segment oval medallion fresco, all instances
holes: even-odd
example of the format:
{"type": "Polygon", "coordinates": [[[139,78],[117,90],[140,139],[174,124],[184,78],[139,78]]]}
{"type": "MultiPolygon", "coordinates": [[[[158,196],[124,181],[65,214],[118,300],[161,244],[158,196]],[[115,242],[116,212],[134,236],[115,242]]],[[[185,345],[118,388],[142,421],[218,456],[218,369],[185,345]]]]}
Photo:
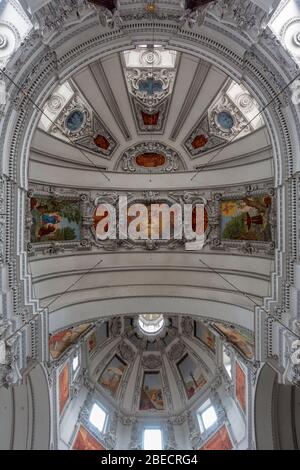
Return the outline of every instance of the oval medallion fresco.
{"type": "Polygon", "coordinates": [[[161,154],[155,153],[145,153],[138,155],[136,158],[136,164],[139,166],[147,168],[152,168],[159,167],[165,164],[166,160],[165,156],[161,154]]]}
{"type": "Polygon", "coordinates": [[[194,139],[191,144],[194,149],[196,149],[204,147],[208,142],[208,137],[202,134],[201,135],[197,135],[194,139]]]}
{"type": "Polygon", "coordinates": [[[76,111],[72,111],[67,118],[66,123],[66,127],[67,127],[69,131],[74,132],[78,131],[82,126],[84,122],[84,113],[78,110],[74,110],[76,111]]]}
{"type": "Polygon", "coordinates": [[[234,125],[234,119],[232,115],[228,112],[226,111],[222,111],[218,113],[216,117],[217,122],[223,129],[228,130],[232,129],[232,128],[234,125]]]}
{"type": "Polygon", "coordinates": [[[94,139],[94,142],[97,147],[102,149],[104,150],[108,150],[110,145],[110,144],[106,137],[102,135],[98,134],[94,139]]]}
{"type": "Polygon", "coordinates": [[[154,94],[155,93],[161,93],[163,90],[163,84],[161,80],[155,80],[151,77],[150,77],[145,80],[141,80],[139,83],[138,88],[139,86],[139,91],[148,95],[149,96],[154,94]]]}

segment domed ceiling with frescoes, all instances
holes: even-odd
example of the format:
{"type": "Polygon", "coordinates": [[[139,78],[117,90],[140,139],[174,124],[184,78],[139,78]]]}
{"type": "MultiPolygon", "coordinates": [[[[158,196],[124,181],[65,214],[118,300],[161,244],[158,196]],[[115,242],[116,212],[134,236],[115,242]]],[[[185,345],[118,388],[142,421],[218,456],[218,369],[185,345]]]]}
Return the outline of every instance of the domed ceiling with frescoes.
{"type": "MultiPolygon", "coordinates": [[[[133,316],[115,317],[101,322],[77,325],[54,333],[49,336],[49,345],[52,365],[67,364],[72,371],[75,357],[77,366],[86,367],[85,377],[75,377],[75,382],[81,380],[86,391],[84,404],[78,420],[90,434],[103,443],[108,436],[98,430],[90,419],[91,409],[96,402],[111,416],[115,413],[121,414],[124,421],[134,419],[154,420],[166,428],[170,420],[179,423],[185,420],[186,414],[190,412],[191,426],[201,404],[210,400],[214,410],[215,418],[202,437],[197,439],[197,445],[208,439],[226,424],[226,429],[232,446],[235,441],[235,431],[231,429],[226,410],[226,401],[213,391],[222,389],[223,383],[230,387],[231,379],[236,383],[233,392],[233,396],[241,410],[245,413],[247,399],[245,386],[246,382],[245,365],[253,363],[254,353],[254,336],[252,332],[232,324],[198,320],[189,316],[155,313],[148,313],[133,316]],[[224,353],[227,359],[224,366],[224,353]]],[[[64,387],[59,385],[59,396],[64,408],[69,399],[64,396],[64,387]]]]}

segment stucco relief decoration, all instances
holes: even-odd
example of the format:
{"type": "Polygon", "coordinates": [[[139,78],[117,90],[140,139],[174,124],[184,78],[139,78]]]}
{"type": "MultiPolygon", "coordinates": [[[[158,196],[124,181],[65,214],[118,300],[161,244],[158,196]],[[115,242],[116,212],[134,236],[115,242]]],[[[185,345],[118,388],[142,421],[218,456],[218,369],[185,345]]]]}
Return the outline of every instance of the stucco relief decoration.
{"type": "Polygon", "coordinates": [[[194,333],[194,323],[192,318],[185,316],[184,316],[181,321],[181,329],[183,334],[187,336],[192,337],[194,333]]]}
{"type": "Polygon", "coordinates": [[[45,5],[39,9],[31,16],[31,20],[34,26],[35,30],[39,30],[42,37],[45,42],[48,42],[56,31],[62,31],[65,24],[69,22],[75,21],[82,16],[84,16],[92,11],[88,7],[89,3],[84,0],[52,0],[52,2],[45,5]]]}
{"type": "Polygon", "coordinates": [[[149,132],[160,134],[163,133],[170,104],[170,99],[174,85],[176,73],[176,52],[166,49],[158,45],[152,46],[136,46],[135,50],[124,51],[124,73],[131,105],[137,128],[138,133],[143,134],[149,132]]]}
{"type": "Polygon", "coordinates": [[[289,50],[298,61],[300,60],[300,17],[296,17],[291,19],[285,24],[280,32],[280,37],[281,39],[289,50]]]}
{"type": "Polygon", "coordinates": [[[121,27],[123,23],[123,20],[120,14],[119,9],[119,0],[88,0],[88,4],[92,5],[98,13],[100,21],[102,26],[112,29],[116,28],[117,29],[121,27]]]}
{"type": "Polygon", "coordinates": [[[208,110],[199,120],[192,131],[188,135],[183,143],[184,146],[192,158],[200,157],[203,153],[245,136],[263,125],[263,119],[259,113],[260,109],[257,103],[244,86],[232,80],[224,86],[208,110]]]}
{"type": "Polygon", "coordinates": [[[55,94],[51,96],[47,102],[47,104],[49,108],[52,112],[56,112],[62,108],[65,102],[65,98],[61,95],[55,94]]]}
{"type": "Polygon", "coordinates": [[[142,359],[142,364],[145,369],[157,369],[161,367],[162,365],[162,363],[161,356],[159,356],[154,354],[150,354],[148,355],[144,355],[142,359]]]}
{"type": "Polygon", "coordinates": [[[173,344],[168,352],[168,359],[169,357],[170,361],[174,361],[174,362],[180,359],[183,355],[186,349],[184,343],[180,341],[178,341],[174,344],[173,344]]]}
{"type": "Polygon", "coordinates": [[[247,121],[237,107],[230,100],[228,96],[224,95],[218,103],[209,113],[209,122],[210,128],[212,133],[218,137],[228,140],[239,134],[242,130],[246,132],[250,130],[249,126],[251,125],[247,126],[247,121]]]}
{"type": "MultiPolygon", "coordinates": [[[[28,202],[26,218],[26,239],[28,252],[32,255],[38,253],[55,255],[66,250],[90,250],[93,246],[101,249],[108,250],[141,248],[151,250],[166,247],[173,250],[182,247],[185,238],[174,238],[174,220],[170,218],[170,239],[163,238],[161,223],[159,229],[159,239],[150,239],[158,224],[151,217],[151,204],[165,204],[170,207],[175,203],[179,204],[183,213],[183,204],[204,204],[205,249],[232,251],[267,256],[271,256],[275,246],[275,229],[276,225],[274,191],[271,186],[258,184],[244,187],[238,186],[219,193],[192,191],[175,191],[170,193],[166,191],[145,191],[124,194],[115,191],[109,192],[80,194],[75,190],[68,191],[39,185],[34,185],[28,192],[28,202]],[[97,237],[97,226],[108,215],[103,212],[103,205],[108,203],[115,207],[117,219],[120,209],[120,197],[126,197],[128,211],[133,204],[144,204],[148,214],[148,239],[120,238],[117,224],[115,238],[101,239],[97,237]],[[101,210],[98,215],[98,206],[101,210]]],[[[161,148],[154,147],[149,159],[165,157],[161,148]]],[[[135,150],[135,158],[141,156],[140,151],[145,150],[144,144],[139,144],[135,150]]],[[[127,212],[127,230],[134,217],[127,212]]],[[[192,217],[193,229],[196,223],[192,217]]],[[[147,153],[143,153],[143,158],[147,158],[147,153]]]]}
{"type": "Polygon", "coordinates": [[[47,104],[50,110],[55,112],[59,111],[58,117],[56,118],[55,123],[50,127],[50,132],[63,139],[71,140],[75,144],[97,153],[104,157],[110,157],[116,148],[117,142],[104,125],[98,116],[94,112],[81,98],[77,93],[67,105],[63,107],[64,98],[59,95],[55,94],[48,100],[47,104]]]}
{"type": "Polygon", "coordinates": [[[113,337],[116,337],[120,335],[122,330],[122,321],[120,317],[115,317],[110,321],[109,325],[109,329],[110,333],[113,337]]]}
{"type": "Polygon", "coordinates": [[[20,43],[21,39],[18,30],[14,25],[7,21],[2,20],[0,23],[0,63],[5,62],[13,53],[18,47],[20,43]]]}
{"type": "Polygon", "coordinates": [[[183,3],[185,8],[184,12],[180,18],[179,23],[181,27],[186,26],[192,29],[196,26],[201,26],[204,22],[207,11],[210,5],[215,0],[184,0],[183,3]]]}
{"type": "MultiPolygon", "coordinates": [[[[5,221],[6,219],[4,214],[5,214],[5,180],[3,177],[0,177],[0,265],[2,265],[4,258],[4,253],[5,231],[5,221]]],[[[1,313],[0,315],[0,319],[2,317],[1,313]]]]}
{"type": "Polygon", "coordinates": [[[283,361],[285,364],[284,383],[291,384],[300,384],[300,340],[286,333],[282,335],[285,339],[284,344],[285,342],[284,355],[283,361]]]}
{"type": "Polygon", "coordinates": [[[184,143],[185,147],[191,156],[192,157],[198,157],[203,153],[221,145],[227,142],[226,141],[225,137],[216,136],[212,133],[210,128],[208,115],[205,115],[199,122],[196,126],[188,136],[184,143]]]}
{"type": "Polygon", "coordinates": [[[131,362],[134,360],[135,356],[135,352],[131,346],[125,342],[123,341],[118,347],[119,353],[122,358],[127,362],[131,362]]]}
{"type": "Polygon", "coordinates": [[[239,30],[248,34],[251,39],[256,40],[261,33],[266,27],[271,14],[272,10],[268,13],[257,5],[250,1],[229,0],[225,1],[221,0],[217,0],[217,2],[214,2],[210,10],[212,14],[222,21],[234,24],[239,30]]]}
{"type": "MultiPolygon", "coordinates": [[[[19,354],[22,349],[22,336],[20,332],[14,336],[7,340],[1,340],[1,352],[0,375],[0,386],[8,387],[12,385],[20,385],[22,381],[21,367],[22,356],[19,354]]],[[[2,326],[0,330],[0,336],[8,333],[12,331],[12,326],[11,322],[5,322],[2,326]]]]}
{"type": "Polygon", "coordinates": [[[138,173],[150,171],[153,172],[176,172],[183,168],[182,159],[176,151],[158,142],[146,142],[132,147],[124,153],[118,167],[124,171],[127,171],[133,173],[138,173]]]}
{"type": "MultiPolygon", "coordinates": [[[[159,104],[172,92],[175,75],[174,71],[165,69],[152,71],[146,70],[134,69],[132,70],[126,70],[126,76],[127,82],[130,93],[136,98],[147,108],[151,110],[159,104]]],[[[154,50],[153,54],[157,52],[154,50]]]]}

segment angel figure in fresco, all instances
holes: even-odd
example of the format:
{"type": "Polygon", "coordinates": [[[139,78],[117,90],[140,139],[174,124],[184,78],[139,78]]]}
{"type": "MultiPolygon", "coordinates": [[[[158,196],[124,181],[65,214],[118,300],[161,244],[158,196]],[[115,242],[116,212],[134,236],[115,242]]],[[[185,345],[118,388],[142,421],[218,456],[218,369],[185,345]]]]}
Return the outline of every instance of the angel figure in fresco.
{"type": "Polygon", "coordinates": [[[62,219],[60,215],[56,213],[51,214],[45,213],[41,216],[41,222],[43,225],[47,224],[56,225],[60,223],[62,219]]]}
{"type": "Polygon", "coordinates": [[[104,373],[100,379],[100,383],[101,385],[109,390],[113,396],[115,395],[118,389],[122,376],[124,372],[124,369],[120,367],[116,367],[110,366],[104,373]]]}
{"type": "Polygon", "coordinates": [[[246,357],[249,359],[253,359],[253,345],[233,326],[228,326],[221,324],[217,324],[217,328],[226,336],[229,341],[241,351],[244,355],[246,357]]]}
{"type": "Polygon", "coordinates": [[[57,333],[54,335],[50,336],[50,350],[51,354],[54,359],[58,358],[67,348],[70,345],[72,341],[72,330],[61,330],[63,331],[57,333]]]}
{"type": "Polygon", "coordinates": [[[41,217],[41,223],[43,225],[39,228],[38,235],[39,238],[42,238],[55,232],[57,229],[62,219],[60,215],[56,213],[52,214],[44,213],[41,217]]]}

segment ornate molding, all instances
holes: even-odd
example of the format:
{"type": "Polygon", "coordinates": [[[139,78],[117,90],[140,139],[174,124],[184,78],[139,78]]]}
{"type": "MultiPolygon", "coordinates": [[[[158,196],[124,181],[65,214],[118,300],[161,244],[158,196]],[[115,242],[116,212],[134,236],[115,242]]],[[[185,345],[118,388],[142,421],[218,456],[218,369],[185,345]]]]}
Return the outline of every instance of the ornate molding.
{"type": "Polygon", "coordinates": [[[130,93],[145,107],[151,111],[159,105],[166,97],[172,93],[173,86],[175,78],[175,71],[173,70],[163,69],[155,70],[128,69],[125,73],[127,85],[130,93]],[[149,94],[147,89],[144,90],[150,81],[154,83],[152,86],[153,88],[153,92],[149,94]],[[154,84],[157,84],[155,88],[154,84]]]}
{"type": "Polygon", "coordinates": [[[159,142],[147,142],[138,144],[125,151],[117,167],[125,172],[136,173],[143,173],[147,172],[156,173],[166,173],[179,171],[180,169],[184,168],[182,157],[174,150],[159,142]],[[138,162],[138,156],[144,156],[145,160],[148,154],[151,159],[153,154],[156,155],[162,156],[162,158],[159,166],[154,166],[147,167],[148,164],[145,161],[145,166],[139,165],[138,162]]]}
{"type": "Polygon", "coordinates": [[[146,354],[148,355],[143,355],[142,360],[142,366],[146,369],[157,369],[161,368],[162,364],[162,360],[160,355],[150,354],[146,354]]]}
{"type": "MultiPolygon", "coordinates": [[[[193,31],[183,29],[178,32],[178,27],[174,22],[176,15],[168,21],[165,16],[154,21],[160,39],[164,33],[170,35],[175,32],[174,47],[181,42],[182,48],[186,43],[186,50],[208,60],[214,55],[216,64],[221,66],[238,80],[243,76],[248,86],[256,95],[261,102],[265,103],[276,97],[278,93],[291,79],[292,70],[279,71],[270,46],[262,37],[259,50],[255,50],[243,57],[213,37],[214,33],[222,34],[232,40],[238,40],[241,48],[246,48],[248,43],[243,32],[239,33],[233,22],[231,28],[213,20],[211,15],[207,15],[205,21],[212,34],[200,33],[195,27],[193,31]]],[[[117,30],[99,30],[99,34],[92,38],[86,38],[79,44],[61,53],[59,57],[52,51],[43,46],[38,33],[32,33],[21,47],[12,61],[8,64],[7,71],[11,76],[17,77],[17,84],[34,98],[38,97],[37,104],[42,105],[49,91],[49,83],[54,83],[57,68],[62,79],[82,66],[86,59],[85,54],[89,54],[89,61],[113,50],[119,40],[118,47],[128,47],[128,43],[122,42],[126,33],[139,35],[142,29],[150,32],[153,28],[153,18],[146,17],[142,25],[131,16],[129,21],[125,16],[121,32],[117,30]],[[34,49],[36,54],[31,54],[34,49]]],[[[25,258],[23,253],[17,255],[17,248],[23,240],[17,239],[13,232],[17,219],[21,221],[24,214],[23,204],[24,190],[26,186],[27,156],[29,154],[30,136],[37,121],[37,112],[33,111],[26,97],[13,91],[8,83],[8,89],[12,92],[12,101],[7,104],[6,114],[3,120],[2,136],[11,135],[11,145],[4,149],[4,137],[2,141],[1,155],[6,159],[3,168],[7,168],[8,178],[5,209],[7,233],[9,236],[4,239],[4,254],[2,258],[10,272],[10,286],[24,287],[24,293],[30,286],[29,276],[14,269],[11,261],[18,256],[19,265],[24,266],[25,258]],[[17,181],[21,182],[19,189],[15,186],[17,181]],[[12,109],[15,97],[16,111],[12,109]],[[18,215],[16,208],[18,200],[18,215]]],[[[276,177],[276,185],[285,182],[286,187],[291,187],[290,181],[283,178],[292,176],[294,170],[293,155],[293,146],[289,117],[282,112],[283,101],[277,97],[269,107],[266,122],[269,129],[273,146],[276,177]]],[[[277,303],[281,289],[282,269],[286,263],[282,256],[283,231],[278,229],[278,250],[276,254],[276,266],[272,281],[272,293],[267,302],[277,303]]],[[[66,28],[58,35],[53,35],[52,48],[60,47],[74,36],[90,29],[91,24],[97,23],[89,17],[83,18],[82,22],[66,28]]],[[[287,198],[286,205],[291,208],[292,214],[289,227],[293,226],[296,205],[290,193],[286,190],[287,198]]],[[[9,308],[3,299],[3,310],[9,317],[16,313],[20,305],[9,308]]],[[[278,227],[282,227],[285,221],[282,202],[278,208],[278,227]]],[[[299,117],[295,108],[291,108],[290,115],[294,126],[299,126],[299,117]]],[[[37,305],[31,300],[30,310],[34,311],[37,305]]],[[[292,227],[286,244],[290,244],[290,233],[294,233],[292,227]]],[[[250,247],[245,246],[248,253],[250,247]]],[[[288,253],[289,247],[284,248],[288,253]]],[[[21,297],[20,304],[24,303],[21,297]]]]}

